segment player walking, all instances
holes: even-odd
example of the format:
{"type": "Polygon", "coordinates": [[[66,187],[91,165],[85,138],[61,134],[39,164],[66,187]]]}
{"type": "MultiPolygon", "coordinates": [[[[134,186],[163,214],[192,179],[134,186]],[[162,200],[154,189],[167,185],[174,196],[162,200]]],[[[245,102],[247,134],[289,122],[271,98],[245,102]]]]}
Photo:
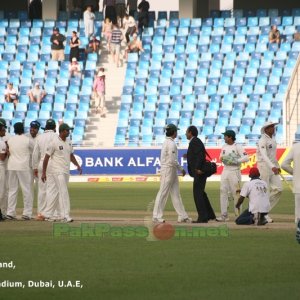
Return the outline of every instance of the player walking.
{"type": "Polygon", "coordinates": [[[160,188],[156,198],[153,213],[153,222],[164,222],[163,215],[163,211],[165,207],[169,194],[171,194],[172,203],[178,215],[178,222],[185,222],[190,223],[192,220],[188,216],[183,205],[179,189],[179,182],[178,178],[177,171],[181,172],[184,177],[186,173],[178,162],[178,152],[177,147],[174,140],[177,136],[177,132],[178,128],[173,124],[166,125],[166,138],[164,142],[162,147],[160,161],[161,159],[161,167],[160,188]]]}

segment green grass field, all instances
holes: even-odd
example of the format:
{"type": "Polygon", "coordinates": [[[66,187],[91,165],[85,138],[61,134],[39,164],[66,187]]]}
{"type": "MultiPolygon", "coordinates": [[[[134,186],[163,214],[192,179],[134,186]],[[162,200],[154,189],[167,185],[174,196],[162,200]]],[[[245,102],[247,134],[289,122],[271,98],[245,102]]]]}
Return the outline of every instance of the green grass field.
{"type": "MultiPolygon", "coordinates": [[[[300,287],[298,279],[300,275],[300,245],[295,241],[294,210],[293,196],[286,188],[282,198],[272,214],[277,222],[265,227],[243,227],[229,226],[229,236],[176,238],[165,241],[149,241],[143,237],[116,237],[112,236],[98,237],[53,237],[53,223],[32,221],[7,221],[0,223],[1,240],[0,245],[0,263],[13,261],[16,269],[0,269],[0,282],[23,282],[25,288],[0,287],[0,299],[175,299],[251,299],[255,298],[282,299],[299,299],[300,287]],[[27,281],[53,281],[54,288],[27,287],[27,281]],[[79,281],[83,288],[69,287],[57,287],[60,281],[69,282],[79,281]]],[[[150,214],[147,210],[148,204],[154,199],[160,183],[84,183],[82,184],[70,184],[72,215],[78,219],[126,219],[141,220],[150,214]]],[[[181,183],[181,193],[186,208],[194,218],[195,212],[190,183],[181,183]]],[[[216,212],[219,212],[219,184],[210,182],[206,188],[216,212]]],[[[169,201],[166,210],[166,219],[174,222],[177,218],[169,201]]],[[[143,226],[134,224],[121,224],[112,222],[110,226],[143,226]]],[[[76,220],[70,227],[79,227],[82,223],[76,220]]],[[[214,221],[211,226],[217,226],[214,221]]]]}

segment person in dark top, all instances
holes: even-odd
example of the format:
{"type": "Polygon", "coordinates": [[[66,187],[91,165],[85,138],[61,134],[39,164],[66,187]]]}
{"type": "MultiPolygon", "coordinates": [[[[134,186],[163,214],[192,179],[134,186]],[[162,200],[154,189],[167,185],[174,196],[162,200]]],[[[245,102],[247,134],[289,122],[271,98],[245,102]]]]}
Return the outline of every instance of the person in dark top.
{"type": "Polygon", "coordinates": [[[69,58],[71,63],[72,62],[72,58],[76,57],[75,58],[79,61],[79,51],[80,41],[77,35],[77,33],[78,32],[74,31],[72,32],[72,36],[70,40],[70,58],[69,58]]]}
{"type": "Polygon", "coordinates": [[[141,34],[143,30],[143,28],[148,27],[149,19],[149,10],[150,6],[148,1],[144,0],[142,0],[142,1],[138,6],[139,13],[138,14],[138,23],[139,33],[141,34]]]}
{"type": "Polygon", "coordinates": [[[50,39],[51,43],[51,48],[52,60],[61,61],[65,60],[64,59],[64,44],[63,44],[66,39],[65,36],[59,33],[59,28],[55,27],[53,30],[53,34],[52,34],[50,39]]]}
{"type": "Polygon", "coordinates": [[[194,178],[193,187],[193,192],[194,200],[198,214],[198,217],[196,221],[192,221],[195,223],[206,223],[210,220],[215,220],[216,218],[214,211],[211,205],[207,195],[205,191],[205,188],[207,177],[202,170],[204,163],[206,159],[206,151],[203,143],[198,137],[198,129],[194,126],[189,126],[186,131],[186,136],[189,141],[190,139],[188,150],[184,157],[187,158],[188,170],[189,175],[194,178]]]}
{"type": "Polygon", "coordinates": [[[34,19],[42,19],[42,1],[40,0],[32,0],[29,5],[28,10],[29,8],[29,19],[33,20],[34,19]]]}
{"type": "Polygon", "coordinates": [[[104,19],[109,18],[113,24],[115,24],[117,20],[115,5],[115,0],[103,0],[103,13],[105,7],[105,14],[104,19]]]}

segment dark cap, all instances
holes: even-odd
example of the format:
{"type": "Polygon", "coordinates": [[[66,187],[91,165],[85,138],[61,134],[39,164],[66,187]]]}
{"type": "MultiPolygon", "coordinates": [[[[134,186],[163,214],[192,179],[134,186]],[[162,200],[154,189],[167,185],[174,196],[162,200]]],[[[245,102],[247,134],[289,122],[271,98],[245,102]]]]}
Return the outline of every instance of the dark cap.
{"type": "Polygon", "coordinates": [[[258,177],[260,176],[260,172],[259,172],[258,168],[254,167],[252,167],[249,172],[249,177],[251,178],[258,177]]]}
{"type": "Polygon", "coordinates": [[[33,121],[30,123],[30,127],[32,127],[38,129],[40,128],[41,124],[37,121],[33,121]]]}
{"type": "Polygon", "coordinates": [[[231,137],[235,139],[236,135],[234,131],[232,130],[227,130],[223,133],[221,133],[225,136],[231,137]]]}
{"type": "Polygon", "coordinates": [[[59,132],[61,132],[65,130],[72,130],[73,128],[68,125],[69,124],[63,123],[59,126],[59,132]]]}
{"type": "Polygon", "coordinates": [[[56,128],[56,124],[54,120],[52,119],[48,119],[46,122],[46,123],[45,127],[42,127],[43,130],[47,130],[50,129],[48,130],[54,129],[56,128]]]}
{"type": "Polygon", "coordinates": [[[15,123],[13,127],[14,127],[15,134],[16,133],[24,132],[24,126],[22,122],[19,122],[15,123]]]}
{"type": "Polygon", "coordinates": [[[5,126],[3,127],[7,128],[6,124],[6,120],[2,118],[0,118],[0,125],[5,126]]]}
{"type": "Polygon", "coordinates": [[[54,31],[55,31],[59,32],[59,28],[58,27],[54,27],[53,30],[54,31]]]}
{"type": "Polygon", "coordinates": [[[164,128],[167,130],[172,130],[176,131],[180,129],[175,125],[173,124],[169,124],[164,128]]]}

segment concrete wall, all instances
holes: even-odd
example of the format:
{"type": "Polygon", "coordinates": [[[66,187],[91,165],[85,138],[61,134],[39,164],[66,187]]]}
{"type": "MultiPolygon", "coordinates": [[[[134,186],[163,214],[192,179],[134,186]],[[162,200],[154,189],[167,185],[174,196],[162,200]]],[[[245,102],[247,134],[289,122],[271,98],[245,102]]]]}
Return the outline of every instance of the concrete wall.
{"type": "Polygon", "coordinates": [[[57,19],[58,13],[58,0],[43,0],[43,5],[42,12],[43,18],[44,20],[49,19],[57,19]]]}

